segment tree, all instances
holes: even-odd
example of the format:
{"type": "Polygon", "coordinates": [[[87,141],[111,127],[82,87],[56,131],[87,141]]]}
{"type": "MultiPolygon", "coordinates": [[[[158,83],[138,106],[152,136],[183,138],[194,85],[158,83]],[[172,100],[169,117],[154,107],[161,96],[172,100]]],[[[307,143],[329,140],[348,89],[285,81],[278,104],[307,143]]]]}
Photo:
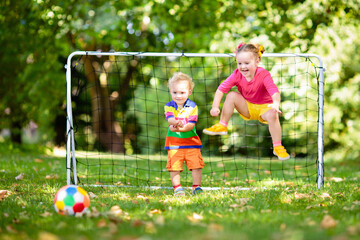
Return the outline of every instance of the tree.
{"type": "MultiPolygon", "coordinates": [[[[164,0],[107,1],[103,0],[89,1],[27,1],[21,0],[16,2],[5,0],[0,3],[0,42],[4,47],[0,53],[1,72],[0,77],[1,84],[7,88],[0,88],[0,115],[1,119],[0,128],[10,128],[12,135],[12,141],[21,142],[20,131],[32,118],[43,130],[43,140],[50,140],[54,134],[50,130],[55,118],[64,114],[65,97],[63,63],[72,50],[82,50],[164,52],[231,52],[238,43],[243,41],[262,42],[268,52],[314,52],[324,57],[325,63],[331,66],[327,76],[326,102],[329,109],[326,118],[329,122],[326,127],[332,132],[325,137],[325,145],[334,148],[345,146],[349,138],[353,147],[359,143],[353,135],[359,131],[355,117],[357,102],[353,89],[357,89],[359,60],[356,53],[359,46],[357,39],[359,27],[359,5],[357,0],[347,1],[278,0],[253,2],[244,0],[240,1],[222,0],[186,0],[182,1],[164,0]],[[349,94],[349,99],[339,97],[349,94]],[[334,55],[342,56],[334,61],[334,55]]],[[[109,104],[125,109],[129,96],[118,90],[119,96],[109,104]]],[[[99,91],[102,99],[108,99],[111,92],[99,91]]],[[[113,120],[111,112],[101,113],[113,120]]],[[[347,150],[356,157],[360,151],[347,150]]],[[[90,81],[99,82],[99,76],[94,76],[90,81]]],[[[94,64],[88,64],[87,71],[91,72],[94,64]]],[[[114,122],[103,131],[116,127],[114,122]]],[[[130,77],[132,69],[130,64],[127,68],[130,77]]],[[[124,78],[124,89],[128,87],[126,78],[124,78]]],[[[96,64],[97,58],[88,59],[96,64]]]]}
{"type": "Polygon", "coordinates": [[[67,14],[61,10],[68,10],[72,3],[70,2],[62,8],[58,7],[54,3],[59,1],[34,2],[36,1],[22,1],[21,3],[12,1],[2,1],[0,7],[0,42],[3,47],[0,56],[0,62],[2,67],[0,71],[0,80],[2,87],[0,91],[0,118],[4,119],[0,124],[0,128],[9,128],[11,132],[11,140],[21,144],[21,129],[25,127],[31,119],[37,122],[43,129],[43,138],[47,139],[52,136],[51,131],[46,131],[51,125],[59,106],[63,105],[64,95],[60,90],[64,83],[57,80],[63,79],[62,72],[62,64],[58,61],[59,49],[55,43],[57,42],[56,35],[59,30],[61,25],[66,22],[67,14]],[[53,96],[59,96],[55,99],[53,96]]]}

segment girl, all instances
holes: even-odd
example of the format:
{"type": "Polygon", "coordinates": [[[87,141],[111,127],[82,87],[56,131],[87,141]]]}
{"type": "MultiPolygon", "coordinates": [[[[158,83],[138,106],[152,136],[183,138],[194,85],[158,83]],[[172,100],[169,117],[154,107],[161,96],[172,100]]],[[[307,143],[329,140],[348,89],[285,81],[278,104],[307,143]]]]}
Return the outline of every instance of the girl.
{"type": "Polygon", "coordinates": [[[273,153],[277,156],[279,160],[288,160],[290,156],[281,143],[281,127],[279,119],[279,113],[283,113],[279,110],[280,102],[280,93],[269,72],[263,68],[258,66],[261,60],[261,56],[265,50],[262,45],[241,43],[236,52],[237,69],[219,86],[215,94],[211,110],[210,111],[211,116],[218,116],[220,112],[219,106],[222,98],[233,86],[237,86],[239,92],[230,92],[226,97],[221,114],[220,122],[209,128],[203,130],[204,133],[210,135],[226,135],[228,122],[233,113],[234,108],[239,112],[241,117],[246,120],[257,120],[269,126],[269,130],[273,143],[273,153]]]}

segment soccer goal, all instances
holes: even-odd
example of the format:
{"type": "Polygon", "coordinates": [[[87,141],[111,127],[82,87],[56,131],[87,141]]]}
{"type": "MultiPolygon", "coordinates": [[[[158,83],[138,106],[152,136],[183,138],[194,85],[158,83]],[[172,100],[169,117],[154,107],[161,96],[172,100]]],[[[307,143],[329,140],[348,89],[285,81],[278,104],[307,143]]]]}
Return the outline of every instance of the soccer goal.
{"type": "MultiPolygon", "coordinates": [[[[313,182],[318,188],[322,187],[324,178],[323,161],[323,116],[324,94],[324,68],[321,58],[314,54],[292,54],[270,53],[263,54],[261,65],[270,72],[281,93],[281,109],[283,113],[280,117],[282,129],[282,141],[292,158],[286,161],[280,161],[274,156],[268,126],[256,121],[244,121],[237,113],[233,114],[228,126],[229,134],[225,136],[207,136],[201,131],[220,120],[209,115],[214,94],[219,84],[229,76],[236,67],[235,54],[171,53],[110,52],[93,52],[77,51],[69,55],[66,66],[67,90],[67,183],[89,185],[140,186],[171,187],[170,175],[166,169],[167,153],[164,149],[165,139],[168,126],[164,113],[164,105],[171,100],[167,84],[168,79],[176,72],[181,71],[192,77],[196,85],[190,98],[199,106],[199,116],[196,128],[203,144],[202,153],[205,164],[202,186],[216,189],[221,188],[242,188],[252,184],[278,181],[293,182],[313,182]]],[[[182,186],[191,186],[192,180],[191,173],[185,167],[181,175],[182,186]]]]}

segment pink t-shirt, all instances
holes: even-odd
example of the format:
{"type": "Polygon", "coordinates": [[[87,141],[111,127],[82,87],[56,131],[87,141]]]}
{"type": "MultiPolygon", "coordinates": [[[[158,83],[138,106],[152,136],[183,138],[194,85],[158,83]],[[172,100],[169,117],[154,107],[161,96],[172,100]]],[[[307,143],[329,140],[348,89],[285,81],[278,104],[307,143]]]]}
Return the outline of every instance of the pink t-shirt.
{"type": "Polygon", "coordinates": [[[258,67],[254,77],[249,83],[246,79],[240,72],[237,68],[234,72],[223,82],[219,85],[218,90],[224,93],[228,93],[233,86],[237,86],[238,90],[247,101],[251,103],[257,104],[261,104],[272,103],[273,101],[271,97],[274,93],[279,92],[279,91],[272,78],[270,73],[266,70],[264,68],[258,67]]]}

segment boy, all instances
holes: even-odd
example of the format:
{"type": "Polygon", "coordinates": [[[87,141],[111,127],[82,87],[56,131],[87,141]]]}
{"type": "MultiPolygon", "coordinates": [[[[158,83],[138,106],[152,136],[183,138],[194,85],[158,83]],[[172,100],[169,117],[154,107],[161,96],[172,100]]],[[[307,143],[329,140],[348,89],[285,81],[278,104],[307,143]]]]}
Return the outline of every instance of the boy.
{"type": "Polygon", "coordinates": [[[191,78],[187,75],[178,71],[169,79],[168,84],[172,99],[173,100],[169,102],[164,106],[166,119],[169,124],[168,132],[166,138],[165,147],[168,151],[167,169],[170,173],[172,183],[174,190],[174,196],[184,196],[185,192],[180,183],[180,174],[183,170],[183,162],[185,161],[188,168],[192,173],[193,181],[192,194],[198,194],[204,192],[201,188],[202,169],[205,165],[202,158],[201,151],[202,146],[201,141],[196,132],[195,125],[198,119],[198,109],[196,104],[187,98],[191,95],[194,85],[194,84],[191,78]]]}

